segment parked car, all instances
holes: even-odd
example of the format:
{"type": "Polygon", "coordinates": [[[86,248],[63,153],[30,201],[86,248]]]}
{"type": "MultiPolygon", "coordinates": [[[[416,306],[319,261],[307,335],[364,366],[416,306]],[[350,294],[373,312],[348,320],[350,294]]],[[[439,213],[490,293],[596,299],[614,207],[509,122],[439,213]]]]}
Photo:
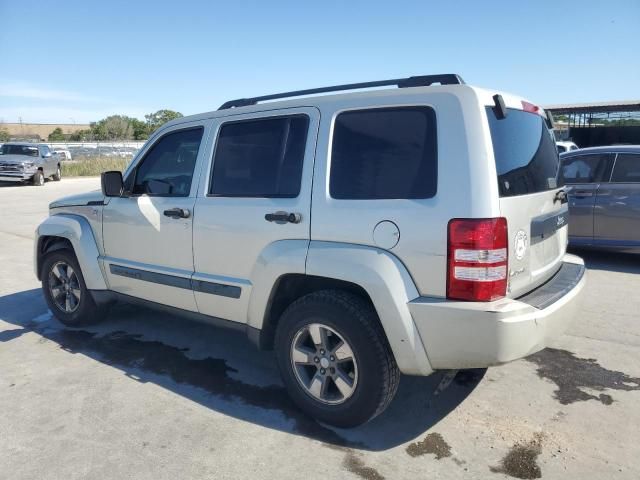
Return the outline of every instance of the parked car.
{"type": "Polygon", "coordinates": [[[571,245],[612,249],[622,251],[640,253],[640,146],[612,146],[587,148],[561,155],[564,181],[573,187],[569,192],[570,221],[569,238],[571,245]]]}
{"type": "Polygon", "coordinates": [[[566,141],[557,141],[556,144],[559,153],[562,153],[579,149],[579,148],[574,142],[566,141]]]}
{"type": "Polygon", "coordinates": [[[276,350],[278,365],[289,394],[304,411],[324,422],[343,427],[364,423],[384,410],[395,395],[401,373],[426,376],[437,370],[485,367],[515,360],[544,348],[571,321],[585,282],[583,260],[567,254],[567,209],[560,180],[559,158],[544,110],[516,96],[468,86],[455,74],[446,74],[332,87],[229,101],[217,111],[173,120],[155,132],[124,173],[110,171],[102,175],[102,192],[69,197],[50,204],[50,216],[37,229],[34,264],[50,309],[63,324],[74,327],[102,318],[109,303],[118,300],[140,302],[243,331],[258,347],[276,350]],[[345,90],[383,86],[401,87],[339,94],[345,90]],[[331,92],[335,95],[298,98],[302,95],[331,92]]]}
{"type": "Polygon", "coordinates": [[[57,154],[59,158],[61,161],[65,160],[69,161],[72,160],[72,156],[70,151],[68,149],[64,148],[55,148],[54,150],[53,148],[53,153],[57,154]]]}
{"type": "Polygon", "coordinates": [[[42,144],[11,142],[3,144],[0,148],[0,181],[11,182],[22,182],[29,181],[38,186],[44,185],[47,176],[58,182],[61,178],[60,161],[57,155],[52,153],[48,145],[42,144]]]}

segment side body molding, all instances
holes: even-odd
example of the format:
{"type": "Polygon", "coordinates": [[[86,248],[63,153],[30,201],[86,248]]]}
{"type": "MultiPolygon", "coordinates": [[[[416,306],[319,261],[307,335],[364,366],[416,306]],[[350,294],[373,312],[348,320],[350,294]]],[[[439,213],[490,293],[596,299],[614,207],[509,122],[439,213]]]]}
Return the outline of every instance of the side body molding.
{"type": "Polygon", "coordinates": [[[310,241],[306,267],[306,274],[338,279],[354,283],[362,287],[369,295],[373,302],[399,367],[403,373],[411,375],[428,375],[433,372],[421,339],[410,312],[408,302],[420,296],[413,281],[405,267],[395,256],[384,250],[363,246],[330,242],[310,241]]]}
{"type": "Polygon", "coordinates": [[[64,238],[70,241],[73,247],[85,281],[88,289],[93,290],[104,290],[108,288],[100,266],[98,247],[94,235],[88,220],[79,215],[67,214],[59,214],[50,216],[39,225],[36,231],[36,239],[34,243],[36,276],[39,276],[38,267],[41,263],[39,257],[41,238],[45,236],[52,236],[64,238]]]}

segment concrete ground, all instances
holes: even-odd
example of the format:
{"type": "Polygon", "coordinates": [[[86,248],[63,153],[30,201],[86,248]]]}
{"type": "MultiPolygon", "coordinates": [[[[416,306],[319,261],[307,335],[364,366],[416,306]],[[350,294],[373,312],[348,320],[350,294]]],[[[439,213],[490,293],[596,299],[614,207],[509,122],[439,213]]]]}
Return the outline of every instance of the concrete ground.
{"type": "Polygon", "coordinates": [[[327,428],[304,416],[292,406],[282,388],[271,352],[257,352],[241,335],[130,306],[117,307],[102,325],[82,330],[66,330],[48,313],[32,268],[32,243],[35,226],[47,216],[47,203],[61,196],[99,188],[97,177],[49,182],[43,187],[0,185],[0,477],[14,479],[147,479],[300,478],[304,479],[533,478],[603,478],[636,479],[640,477],[640,257],[582,252],[590,269],[585,303],[569,332],[550,348],[527,359],[491,369],[460,372],[447,390],[434,394],[442,373],[426,378],[403,377],[398,395],[387,412],[363,427],[349,431],[327,428]]]}

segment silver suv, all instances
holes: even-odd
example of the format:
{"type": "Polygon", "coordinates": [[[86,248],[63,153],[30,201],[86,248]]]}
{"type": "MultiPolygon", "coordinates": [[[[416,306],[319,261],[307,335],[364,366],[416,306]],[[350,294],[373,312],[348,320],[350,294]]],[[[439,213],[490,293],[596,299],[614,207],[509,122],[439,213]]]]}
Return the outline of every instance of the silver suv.
{"type": "Polygon", "coordinates": [[[562,332],[573,315],[585,281],[583,261],[567,254],[567,196],[560,182],[558,152],[544,110],[518,97],[468,86],[457,75],[447,74],[347,85],[230,101],[218,110],[169,122],[154,134],[125,171],[103,173],[102,192],[69,197],[50,204],[50,217],[38,227],[35,248],[36,272],[51,310],[63,324],[74,327],[100,319],[113,300],[142,302],[215,324],[242,330],[261,348],[274,349],[285,386],[300,408],[324,422],[343,427],[364,423],[384,410],[394,397],[401,373],[425,376],[437,370],[485,367],[517,359],[544,348],[548,340],[562,332]],[[400,87],[356,92],[343,91],[383,86],[400,87]]]}

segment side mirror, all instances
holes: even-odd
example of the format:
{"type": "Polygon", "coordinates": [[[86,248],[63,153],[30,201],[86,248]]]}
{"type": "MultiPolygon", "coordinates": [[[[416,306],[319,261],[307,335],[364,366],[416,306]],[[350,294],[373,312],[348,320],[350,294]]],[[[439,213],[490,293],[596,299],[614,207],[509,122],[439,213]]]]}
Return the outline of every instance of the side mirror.
{"type": "Polygon", "coordinates": [[[118,197],[122,195],[123,189],[123,179],[121,171],[108,171],[101,174],[101,181],[102,193],[107,197],[118,197]]]}

